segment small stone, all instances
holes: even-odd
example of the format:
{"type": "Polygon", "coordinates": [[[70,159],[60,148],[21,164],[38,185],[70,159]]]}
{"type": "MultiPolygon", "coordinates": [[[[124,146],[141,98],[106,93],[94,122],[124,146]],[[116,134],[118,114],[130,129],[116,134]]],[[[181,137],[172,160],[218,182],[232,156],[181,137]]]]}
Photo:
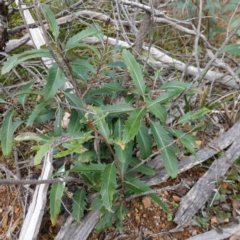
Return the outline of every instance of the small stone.
{"type": "Polygon", "coordinates": [[[175,202],[180,202],[181,198],[176,195],[173,195],[173,198],[175,202]]]}
{"type": "Polygon", "coordinates": [[[142,201],[144,208],[149,208],[151,205],[151,201],[150,197],[146,196],[142,198],[142,201]]]}
{"type": "Polygon", "coordinates": [[[153,205],[155,208],[159,207],[159,204],[155,202],[153,205]]]}
{"type": "Polygon", "coordinates": [[[193,230],[191,234],[192,236],[196,236],[197,234],[197,230],[193,230]]]}

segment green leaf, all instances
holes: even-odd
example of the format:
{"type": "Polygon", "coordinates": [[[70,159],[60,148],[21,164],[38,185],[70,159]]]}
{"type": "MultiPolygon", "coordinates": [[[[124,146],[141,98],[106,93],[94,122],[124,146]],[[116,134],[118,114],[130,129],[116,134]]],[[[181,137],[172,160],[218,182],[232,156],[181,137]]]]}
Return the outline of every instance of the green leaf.
{"type": "Polygon", "coordinates": [[[165,123],[166,121],[167,115],[167,111],[160,105],[161,104],[157,102],[157,103],[153,100],[146,98],[146,100],[147,106],[150,112],[155,116],[162,122],[165,123]]]}
{"type": "Polygon", "coordinates": [[[184,91],[189,85],[189,83],[182,82],[174,80],[167,82],[164,84],[163,85],[161,88],[161,89],[165,90],[178,91],[179,93],[184,91]]]}
{"type": "Polygon", "coordinates": [[[75,95],[70,93],[67,91],[64,92],[64,93],[67,99],[67,100],[69,103],[70,104],[75,107],[80,108],[79,110],[76,110],[80,118],[82,118],[84,115],[83,111],[84,109],[82,101],[75,95]]]}
{"type": "Polygon", "coordinates": [[[63,146],[64,147],[68,149],[66,150],[61,151],[53,156],[55,157],[53,158],[59,158],[75,153],[82,153],[86,151],[87,150],[83,147],[83,143],[87,141],[92,138],[94,138],[89,134],[92,132],[88,132],[84,133],[80,133],[83,134],[82,137],[79,137],[78,140],[74,139],[64,143],[63,146]]]}
{"type": "Polygon", "coordinates": [[[33,140],[39,142],[43,141],[44,139],[38,134],[30,132],[25,132],[18,135],[18,136],[14,138],[14,140],[19,141],[29,141],[33,140]]]}
{"type": "Polygon", "coordinates": [[[186,132],[180,131],[182,130],[171,129],[171,131],[179,140],[186,148],[189,152],[197,158],[196,153],[194,147],[197,148],[198,148],[198,144],[197,146],[196,141],[197,138],[191,134],[188,134],[186,135],[186,132]],[[183,136],[184,134],[185,136],[183,136]]]}
{"type": "Polygon", "coordinates": [[[171,146],[165,147],[171,143],[171,139],[167,131],[159,124],[151,121],[150,123],[152,132],[155,140],[157,144],[157,146],[161,149],[161,153],[163,158],[163,164],[168,174],[173,178],[175,178],[177,175],[177,165],[178,161],[175,154],[175,150],[173,146],[171,146]]]}
{"type": "Polygon", "coordinates": [[[114,162],[112,163],[107,165],[103,171],[102,176],[102,180],[101,193],[100,191],[102,202],[103,200],[103,204],[107,210],[111,212],[112,210],[113,200],[113,196],[116,190],[117,185],[116,178],[117,169],[114,162]]]}
{"type": "Polygon", "coordinates": [[[137,88],[142,97],[144,98],[146,86],[144,80],[142,72],[142,70],[139,63],[135,60],[135,58],[128,50],[124,49],[122,53],[124,61],[130,73],[130,75],[132,78],[132,79],[136,85],[137,88]]]}
{"type": "Polygon", "coordinates": [[[84,68],[90,71],[91,73],[96,74],[96,70],[93,66],[93,65],[90,64],[89,61],[84,60],[80,59],[76,59],[75,61],[71,62],[71,67],[74,68],[72,67],[79,68],[84,68]]]}
{"type": "Polygon", "coordinates": [[[115,92],[117,92],[125,90],[126,89],[117,83],[115,82],[111,82],[106,84],[101,85],[102,90],[103,89],[107,89],[106,90],[112,93],[115,92]]]}
{"type": "Polygon", "coordinates": [[[97,128],[104,138],[105,139],[110,143],[111,142],[110,137],[110,132],[108,124],[107,124],[105,119],[107,115],[106,113],[104,116],[102,109],[99,107],[95,107],[89,106],[89,109],[95,114],[92,114],[93,118],[94,118],[94,122],[93,122],[97,127],[97,128]]]}
{"type": "Polygon", "coordinates": [[[9,111],[4,118],[2,125],[1,134],[1,146],[3,153],[4,156],[7,156],[11,154],[13,145],[13,125],[12,121],[13,111],[9,111]]]}
{"type": "Polygon", "coordinates": [[[86,164],[79,163],[79,164],[75,166],[68,171],[73,172],[90,172],[103,171],[105,169],[106,165],[98,163],[99,164],[92,164],[94,163],[86,164]]]}
{"type": "MultiPolygon", "coordinates": [[[[28,94],[22,94],[24,95],[19,95],[18,98],[19,103],[20,103],[24,108],[25,104],[28,94]]],[[[24,85],[18,93],[18,94],[22,92],[23,91],[30,90],[30,89],[33,84],[33,82],[29,82],[28,84],[24,85]]]]}
{"type": "Polygon", "coordinates": [[[146,114],[146,110],[143,108],[137,108],[131,113],[129,117],[125,123],[124,129],[123,132],[123,143],[127,143],[133,139],[138,132],[141,124],[142,116],[144,116],[146,114]]]}
{"type": "MultiPolygon", "coordinates": [[[[152,190],[147,184],[140,180],[132,177],[129,177],[125,182],[127,188],[134,193],[139,193],[146,192],[152,190]]],[[[169,213],[168,209],[167,208],[160,198],[159,198],[157,194],[149,194],[149,198],[150,197],[156,202],[160,205],[165,212],[169,213]]]]}
{"type": "Polygon", "coordinates": [[[34,159],[34,165],[37,165],[41,163],[42,159],[48,151],[49,149],[49,145],[57,139],[55,138],[51,138],[53,139],[48,140],[46,143],[41,146],[34,159]]]}
{"type": "Polygon", "coordinates": [[[6,62],[5,62],[3,67],[1,71],[1,73],[2,75],[8,72],[13,68],[19,64],[27,60],[35,58],[41,58],[43,57],[50,58],[52,57],[48,49],[31,49],[33,50],[25,51],[22,53],[14,55],[10,57],[9,56],[6,62]]]}
{"type": "Polygon", "coordinates": [[[140,193],[144,192],[149,191],[151,190],[150,186],[147,185],[147,184],[140,180],[136,178],[132,177],[128,177],[125,181],[125,184],[128,189],[132,192],[137,194],[140,193]]]}
{"type": "Polygon", "coordinates": [[[3,103],[8,103],[6,101],[1,98],[0,99],[0,104],[3,103]]]}
{"type": "Polygon", "coordinates": [[[60,136],[61,135],[63,131],[62,126],[63,112],[63,108],[61,107],[60,106],[57,110],[56,116],[55,120],[53,124],[54,128],[54,134],[55,138],[56,136],[60,136]]]}
{"type": "Polygon", "coordinates": [[[79,116],[77,111],[73,109],[71,112],[70,120],[68,125],[67,130],[68,133],[73,132],[79,132],[80,128],[81,128],[81,124],[80,122],[81,118],[79,116]]]}
{"type": "MultiPolygon", "coordinates": [[[[150,176],[154,176],[155,175],[155,171],[149,166],[145,164],[143,164],[141,165],[135,169],[134,168],[134,172],[139,172],[146,175],[150,176]]],[[[141,163],[141,161],[140,160],[136,158],[132,158],[130,162],[130,166],[133,167],[134,167],[141,163]]],[[[131,170],[131,168],[129,171],[130,174],[131,170]]]]}
{"type": "Polygon", "coordinates": [[[138,145],[139,144],[141,156],[142,159],[146,159],[147,158],[151,155],[152,151],[152,147],[151,138],[148,131],[150,130],[143,124],[145,123],[141,123],[141,126],[136,136],[137,140],[138,145]]]}
{"type": "Polygon", "coordinates": [[[34,121],[39,114],[44,108],[45,110],[45,108],[48,104],[48,102],[44,101],[40,103],[33,111],[29,117],[27,122],[27,126],[28,126],[32,125],[34,121]]]}
{"type": "Polygon", "coordinates": [[[13,133],[14,133],[21,124],[25,122],[21,120],[17,120],[15,121],[14,121],[12,125],[13,133]]]}
{"type": "Polygon", "coordinates": [[[99,221],[96,225],[95,228],[97,232],[99,232],[106,228],[110,228],[112,225],[114,218],[116,218],[115,213],[113,212],[108,212],[104,214],[104,215],[99,221]]]}
{"type": "Polygon", "coordinates": [[[189,111],[189,112],[185,114],[181,117],[180,118],[177,123],[180,124],[187,123],[191,121],[202,117],[206,114],[210,112],[210,110],[206,108],[201,108],[201,109],[195,112],[193,111],[189,111]]]}
{"type": "Polygon", "coordinates": [[[231,44],[225,47],[224,48],[222,51],[223,52],[228,52],[236,54],[240,54],[240,44],[231,44]]]}
{"type": "Polygon", "coordinates": [[[157,194],[149,194],[149,198],[150,196],[155,202],[159,204],[159,205],[166,213],[170,213],[166,206],[163,202],[159,197],[157,194]]]}
{"type": "Polygon", "coordinates": [[[78,43],[85,38],[89,36],[91,36],[99,34],[101,32],[97,29],[92,27],[88,27],[87,29],[83,30],[79,33],[68,39],[67,43],[66,44],[65,50],[67,50],[71,48],[74,44],[78,43]]]}
{"type": "Polygon", "coordinates": [[[149,101],[148,108],[149,108],[154,105],[154,104],[167,102],[168,100],[173,98],[174,97],[179,94],[179,91],[167,91],[169,92],[165,92],[163,93],[150,103],[149,101]]]}
{"type": "Polygon", "coordinates": [[[80,189],[78,189],[75,193],[73,199],[72,213],[73,217],[80,221],[80,220],[83,215],[84,211],[86,208],[86,203],[87,199],[85,190],[82,188],[80,189]]]}
{"type": "Polygon", "coordinates": [[[58,216],[60,212],[61,203],[61,199],[63,195],[64,188],[64,184],[61,182],[55,182],[57,183],[53,183],[50,192],[50,218],[53,226],[55,226],[57,222],[58,216]]]}
{"type": "Polygon", "coordinates": [[[59,27],[56,20],[54,15],[50,8],[46,5],[45,4],[41,4],[41,5],[45,12],[45,15],[47,19],[49,26],[50,30],[52,33],[55,39],[55,41],[57,41],[59,34],[59,27]]]}
{"type": "Polygon", "coordinates": [[[121,171],[121,174],[124,175],[128,168],[130,160],[131,160],[133,144],[133,141],[131,141],[127,144],[125,144],[121,141],[123,129],[123,123],[122,119],[119,118],[117,122],[115,123],[114,128],[114,139],[115,141],[114,148],[117,160],[118,160],[121,171]]]}
{"type": "Polygon", "coordinates": [[[112,105],[105,105],[101,107],[104,113],[108,113],[110,115],[115,115],[131,112],[135,109],[129,104],[114,104],[112,105]]]}
{"type": "Polygon", "coordinates": [[[55,94],[56,94],[57,90],[63,87],[66,81],[64,73],[62,71],[56,63],[52,63],[54,64],[49,68],[48,72],[47,83],[44,89],[44,100],[47,101],[53,98],[54,98],[55,94]]]}
{"type": "Polygon", "coordinates": [[[91,205],[90,210],[94,210],[99,209],[101,208],[103,204],[102,203],[102,199],[101,201],[100,197],[96,197],[92,202],[91,205]]]}
{"type": "Polygon", "coordinates": [[[35,119],[34,122],[37,123],[44,123],[51,119],[54,119],[55,117],[56,111],[53,109],[44,108],[46,109],[42,109],[41,111],[35,119]]]}

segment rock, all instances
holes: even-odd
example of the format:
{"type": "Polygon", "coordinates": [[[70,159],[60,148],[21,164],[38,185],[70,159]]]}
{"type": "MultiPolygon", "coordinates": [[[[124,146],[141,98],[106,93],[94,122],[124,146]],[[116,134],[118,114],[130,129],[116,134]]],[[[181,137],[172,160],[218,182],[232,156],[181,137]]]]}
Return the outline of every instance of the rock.
{"type": "Polygon", "coordinates": [[[142,198],[142,202],[144,206],[144,208],[149,208],[151,205],[151,198],[147,196],[146,196],[142,198]]]}

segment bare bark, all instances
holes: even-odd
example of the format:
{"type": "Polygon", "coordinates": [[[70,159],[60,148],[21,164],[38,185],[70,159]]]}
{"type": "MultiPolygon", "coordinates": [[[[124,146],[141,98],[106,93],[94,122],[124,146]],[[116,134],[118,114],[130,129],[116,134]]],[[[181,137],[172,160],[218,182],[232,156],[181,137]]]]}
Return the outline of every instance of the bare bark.
{"type": "Polygon", "coordinates": [[[73,217],[70,216],[67,220],[66,222],[59,232],[55,239],[56,240],[63,240],[67,239],[76,240],[86,240],[96,224],[100,216],[100,211],[98,210],[94,210],[86,214],[86,215],[80,223],[76,225],[73,217]]]}

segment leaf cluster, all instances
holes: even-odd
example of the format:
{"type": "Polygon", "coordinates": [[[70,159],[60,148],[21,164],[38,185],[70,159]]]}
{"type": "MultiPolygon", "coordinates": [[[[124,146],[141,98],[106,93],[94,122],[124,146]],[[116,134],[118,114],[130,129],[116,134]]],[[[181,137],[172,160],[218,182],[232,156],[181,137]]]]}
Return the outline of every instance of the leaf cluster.
{"type": "MultiPolygon", "coordinates": [[[[15,141],[35,141],[38,145],[38,150],[34,158],[34,163],[39,164],[53,142],[61,136],[72,136],[71,140],[54,149],[54,157],[59,158],[71,156],[73,160],[73,166],[69,171],[64,164],[53,176],[66,176],[74,172],[79,174],[86,183],[87,189],[83,187],[75,192],[73,198],[72,214],[79,221],[87,209],[87,190],[98,194],[97,198],[90,204],[90,209],[101,209],[102,216],[96,227],[99,231],[104,228],[110,227],[113,221],[121,231],[121,223],[127,212],[126,205],[124,199],[132,194],[141,193],[152,190],[145,182],[139,179],[139,175],[154,175],[155,171],[146,164],[153,154],[153,149],[157,148],[162,157],[164,166],[168,174],[174,179],[177,175],[177,154],[180,150],[177,143],[181,143],[190,153],[195,154],[195,136],[182,130],[170,128],[166,123],[169,114],[167,110],[172,101],[189,87],[188,83],[174,80],[166,83],[160,88],[161,94],[155,97],[147,86],[142,66],[127,49],[112,49],[119,54],[119,61],[113,61],[108,64],[108,71],[105,71],[107,77],[111,76],[111,81],[94,88],[89,76],[96,78],[99,73],[104,74],[99,68],[92,63],[91,58],[81,57],[81,51],[88,49],[99,61],[102,56],[97,48],[82,41],[89,36],[96,36],[101,38],[102,34],[100,30],[94,26],[90,26],[68,39],[66,43],[59,44],[59,27],[50,8],[43,5],[49,24],[52,40],[51,44],[58,59],[48,70],[48,76],[43,91],[32,91],[33,82],[27,84],[15,95],[24,109],[27,97],[33,94],[43,95],[43,99],[33,110],[28,112],[28,118],[24,121],[14,121],[14,110],[9,111],[4,118],[1,131],[1,147],[4,155],[10,155],[15,141]],[[37,122],[53,121],[53,131],[41,135],[32,132],[22,133],[13,139],[13,135],[17,127],[21,124],[32,126],[37,122]],[[131,77],[133,88],[128,88],[121,85],[121,78],[114,75],[118,71],[128,71],[131,77]],[[80,91],[80,96],[74,92],[75,88],[65,89],[65,83],[70,79],[78,86],[79,81],[87,84],[88,88],[80,91]],[[63,126],[62,121],[65,110],[70,113],[67,126],[63,126]],[[128,93],[122,104],[116,101],[121,93],[128,93]],[[105,104],[103,99],[107,97],[111,99],[110,104],[105,104]],[[140,154],[135,154],[137,149],[140,154]]],[[[2,69],[2,74],[8,73],[18,65],[29,59],[38,58],[54,58],[45,47],[38,50],[31,50],[9,57],[2,69]]],[[[60,211],[61,201],[65,187],[64,183],[54,183],[51,188],[50,195],[50,212],[53,226],[56,222],[60,211]]],[[[201,119],[209,110],[204,108],[197,111],[190,111],[179,118],[176,117],[176,126],[201,119]]],[[[169,211],[157,194],[150,194],[151,198],[160,205],[165,212],[169,211]]],[[[185,95],[192,94],[191,88],[185,95]]]]}

